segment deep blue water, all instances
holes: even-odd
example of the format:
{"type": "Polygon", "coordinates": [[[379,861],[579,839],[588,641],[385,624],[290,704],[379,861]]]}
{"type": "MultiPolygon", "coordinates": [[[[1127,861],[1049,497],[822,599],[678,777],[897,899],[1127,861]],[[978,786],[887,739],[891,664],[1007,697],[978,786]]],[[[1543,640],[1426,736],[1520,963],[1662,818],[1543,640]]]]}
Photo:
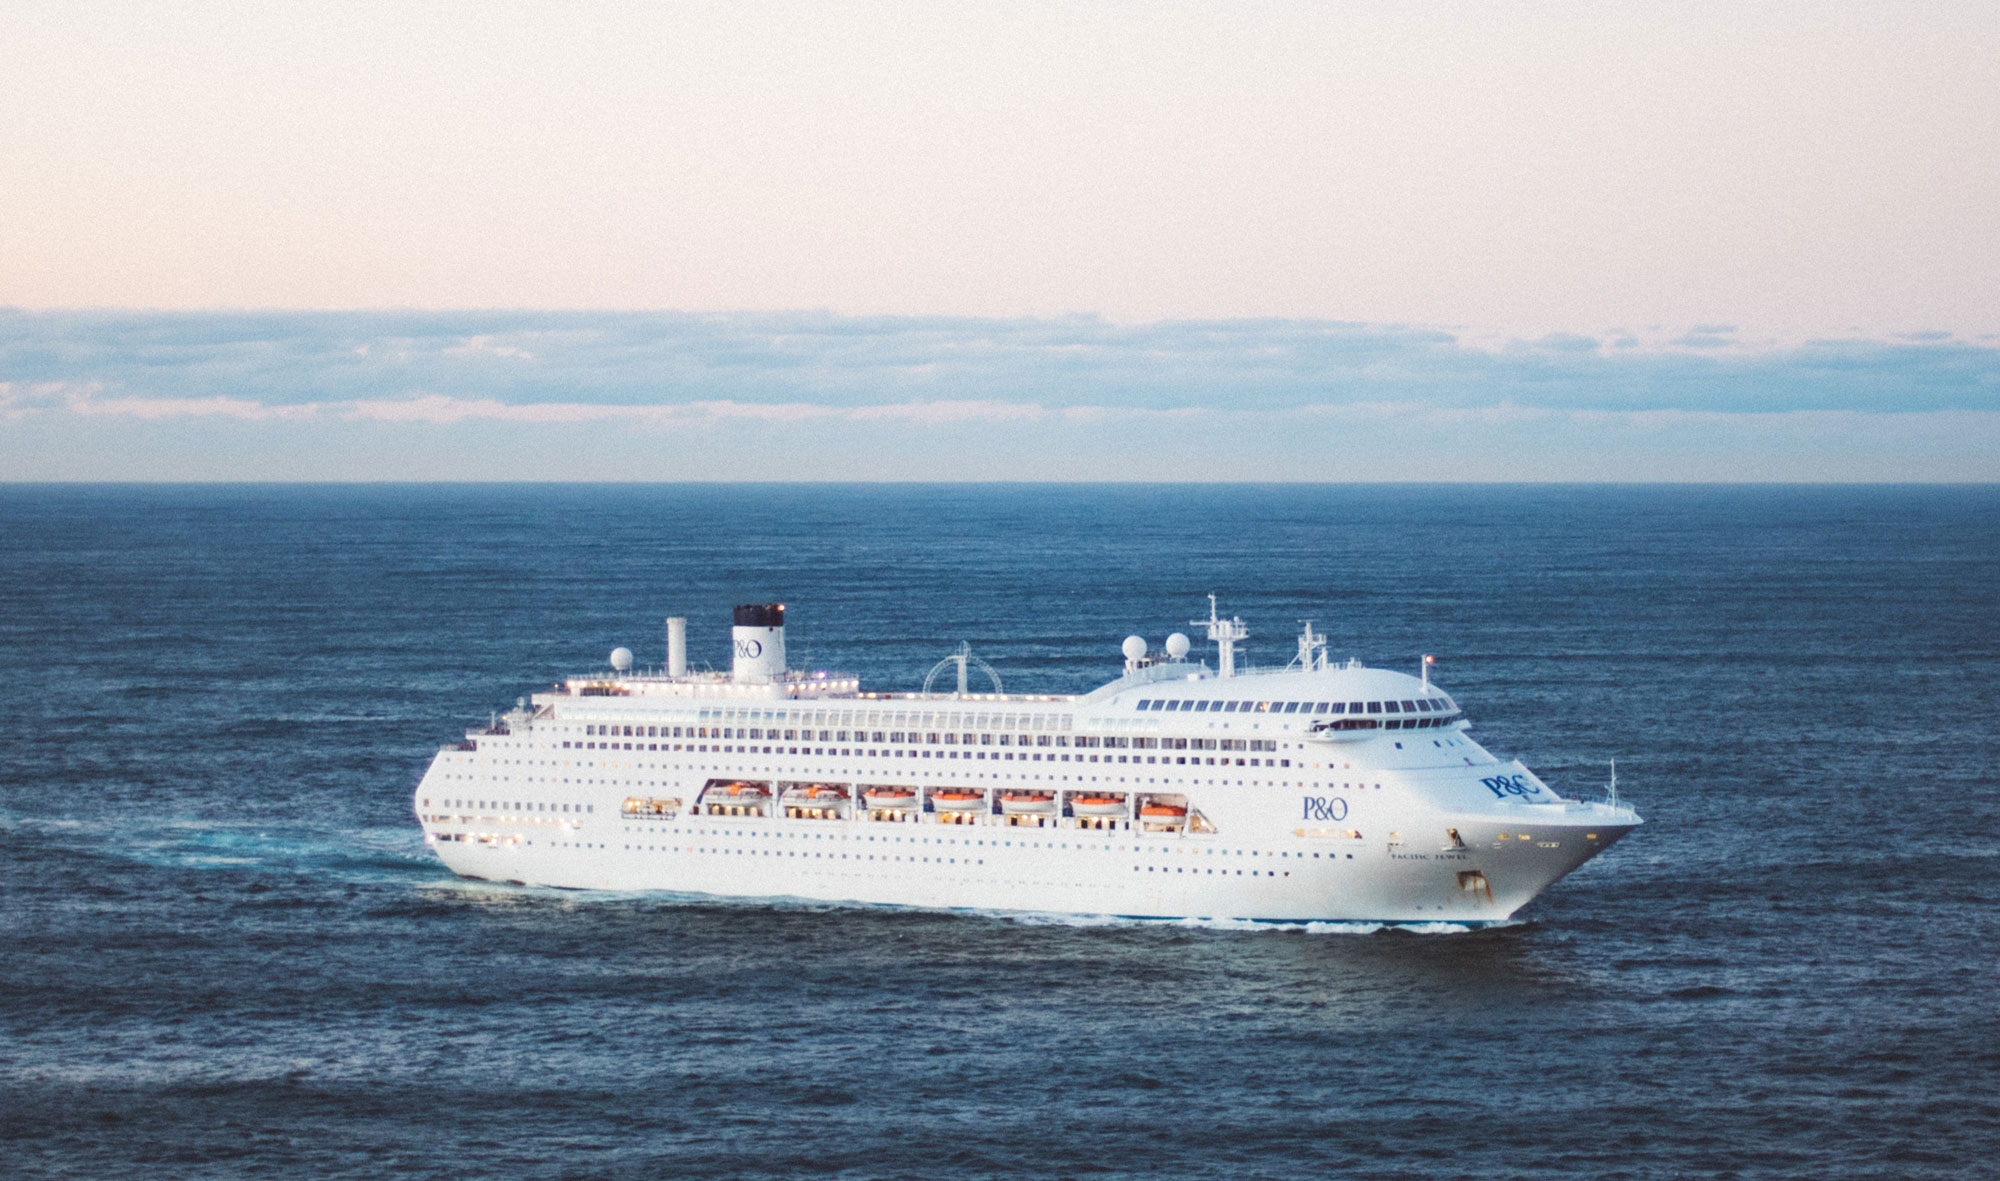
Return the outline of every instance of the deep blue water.
{"type": "Polygon", "coordinates": [[[8,1177],[1176,1176],[1994,1176],[2000,1141],[2000,774],[1989,751],[2000,719],[2000,488],[1590,487],[0,487],[0,1169],[8,1177]],[[1081,690],[1114,675],[1122,637],[1184,629],[1212,591],[1253,626],[1252,659],[1287,660],[1299,619],[1315,618],[1339,655],[1412,669],[1426,651],[1488,745],[1572,792],[1598,789],[1609,757],[1649,824],[1497,930],[1464,934],[1214,929],[538,891],[457,881],[426,856],[409,813],[409,793],[437,743],[623,643],[656,661],[662,616],[687,614],[696,657],[722,663],[732,603],[787,601],[794,664],[857,670],[873,687],[914,688],[930,664],[966,638],[1019,690],[1081,690]]]}

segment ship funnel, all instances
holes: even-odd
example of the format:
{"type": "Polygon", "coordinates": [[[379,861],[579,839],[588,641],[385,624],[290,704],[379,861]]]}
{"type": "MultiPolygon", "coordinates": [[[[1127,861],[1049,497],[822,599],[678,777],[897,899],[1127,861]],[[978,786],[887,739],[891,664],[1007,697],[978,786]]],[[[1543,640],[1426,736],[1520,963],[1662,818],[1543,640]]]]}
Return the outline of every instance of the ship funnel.
{"type": "Polygon", "coordinates": [[[742,605],[734,608],[732,680],[739,683],[767,682],[781,677],[786,669],[783,604],[742,605]]]}
{"type": "Polygon", "coordinates": [[[670,617],[665,620],[667,655],[667,672],[670,677],[681,678],[686,675],[686,617],[670,617]]]}

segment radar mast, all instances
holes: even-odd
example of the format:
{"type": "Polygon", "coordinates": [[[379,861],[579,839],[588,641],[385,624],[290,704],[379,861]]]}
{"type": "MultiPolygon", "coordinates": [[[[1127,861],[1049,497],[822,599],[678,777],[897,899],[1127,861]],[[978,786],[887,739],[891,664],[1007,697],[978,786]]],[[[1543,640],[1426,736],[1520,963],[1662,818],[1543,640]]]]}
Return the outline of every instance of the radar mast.
{"type": "Polygon", "coordinates": [[[1205,626],[1207,638],[1218,646],[1218,668],[1220,677],[1229,678],[1235,676],[1235,645],[1249,637],[1248,629],[1239,616],[1224,620],[1218,614],[1216,596],[1210,593],[1211,614],[1208,620],[1190,620],[1190,626],[1205,626]]]}
{"type": "Polygon", "coordinates": [[[1325,649],[1327,645],[1326,636],[1315,634],[1311,620],[1303,621],[1303,630],[1298,640],[1298,653],[1293,663],[1308,672],[1323,670],[1326,666],[1325,649]]]}

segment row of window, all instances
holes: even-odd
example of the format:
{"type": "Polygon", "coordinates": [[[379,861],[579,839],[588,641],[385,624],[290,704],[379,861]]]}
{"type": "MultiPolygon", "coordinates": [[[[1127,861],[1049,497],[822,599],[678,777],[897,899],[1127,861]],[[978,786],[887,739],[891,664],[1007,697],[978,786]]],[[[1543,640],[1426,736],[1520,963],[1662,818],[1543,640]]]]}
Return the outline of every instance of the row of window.
{"type": "MultiPolygon", "coordinates": [[[[1342,854],[1300,850],[1290,851],[1219,847],[1175,848],[1162,845],[1121,845],[1100,841],[1070,843],[1065,840],[1021,840],[951,836],[884,835],[814,832],[809,831],[729,830],[708,831],[692,824],[685,828],[677,823],[660,831],[704,835],[711,840],[735,839],[758,844],[773,839],[809,841],[873,842],[1015,848],[1045,852],[1058,849],[1119,855],[1128,852],[1156,857],[1240,857],[1294,860],[1339,859],[1342,854]]],[[[685,851],[711,851],[704,847],[689,847],[685,851]]],[[[1359,831],[1350,831],[1346,835],[1359,840],[1359,831]]],[[[644,833],[627,826],[623,831],[644,833]]]]}
{"type": "Polygon", "coordinates": [[[1379,728],[1389,730],[1427,728],[1452,725],[1457,719],[1443,716],[1397,718],[1385,719],[1346,717],[1336,721],[1315,724],[1313,730],[1349,731],[1374,729],[1379,728]]]}
{"type": "MultiPolygon", "coordinates": [[[[961,863],[958,858],[882,854],[814,853],[804,854],[794,851],[762,851],[761,856],[809,856],[814,858],[949,864],[961,863]]],[[[692,846],[682,847],[640,846],[638,851],[669,852],[689,852],[699,854],[729,854],[758,856],[758,850],[723,849],[692,846]]],[[[1212,877],[1218,873],[1217,868],[1153,866],[1143,866],[1145,872],[1206,874],[1212,877]]],[[[1234,876],[1290,877],[1291,873],[1285,870],[1235,869],[1234,876]]],[[[982,866],[986,864],[984,858],[965,858],[964,864],[982,866]]],[[[1219,871],[1226,877],[1233,872],[1226,868],[1219,871]]],[[[1135,865],[1132,871],[1139,872],[1142,867],[1135,865]]],[[[629,851],[635,848],[629,844],[624,847],[629,851]]]]}
{"type": "MultiPolygon", "coordinates": [[[[813,858],[944,864],[960,864],[960,858],[892,854],[802,853],[796,851],[727,849],[698,846],[676,847],[640,846],[638,851],[671,852],[778,857],[793,857],[808,856],[813,858]]],[[[1137,873],[1143,868],[1145,872],[1216,875],[1218,871],[1215,867],[1134,866],[1132,870],[1137,873]]],[[[1233,876],[1291,877],[1288,870],[1234,869],[1233,876]]],[[[985,866],[985,859],[968,857],[962,861],[969,865],[985,866]]],[[[1230,869],[1225,868],[1219,871],[1224,877],[1233,874],[1230,869]]],[[[624,847],[629,851],[635,848],[629,844],[624,847]]]]}
{"type": "MultiPolygon", "coordinates": [[[[568,813],[572,811],[572,805],[568,803],[528,802],[502,802],[487,800],[448,799],[440,802],[441,807],[460,809],[472,808],[481,809],[505,809],[520,812],[555,812],[568,813]]],[[[594,812],[594,805],[578,803],[573,806],[576,813],[594,812]]],[[[430,800],[426,797],[420,802],[427,808],[430,804],[430,800]]]]}
{"type": "Polygon", "coordinates": [[[976,713],[949,711],[829,710],[796,710],[716,707],[698,709],[697,718],[717,723],[770,721],[787,722],[802,726],[902,725],[912,727],[972,726],[977,729],[1070,729],[1071,715],[1067,713],[976,713]]]}
{"type": "MultiPolygon", "coordinates": [[[[1202,765],[1202,757],[1154,755],[1111,755],[1001,751],[986,752],[875,750],[863,748],[746,746],[733,744],[564,742],[563,748],[621,750],[713,753],[785,754],[842,757],[921,757],[1050,761],[1189,764],[1202,765]]],[[[1215,741],[1162,739],[1142,740],[1151,748],[1182,749],[1216,749],[1215,741]]],[[[1290,766],[1290,760],[1249,758],[1247,766],[1290,766]]],[[[1251,750],[1276,750],[1276,743],[1257,741],[1248,745],[1251,750]]],[[[1225,743],[1223,749],[1245,750],[1243,742],[1225,743]]],[[[1215,757],[1208,757],[1206,765],[1218,765],[1215,757]]],[[[1245,758],[1235,758],[1236,766],[1246,765],[1245,758]]],[[[1219,765],[1230,765],[1230,759],[1224,755],[1219,765]]]]}
{"type": "MultiPolygon", "coordinates": [[[[1165,749],[1214,749],[1244,751],[1276,751],[1276,740],[1226,739],[1193,739],[1105,736],[979,734],[902,731],[852,731],[851,740],[858,743],[1022,747],[1165,749]]],[[[703,738],[849,743],[851,731],[815,731],[754,727],[708,727],[624,725],[586,725],[587,736],[703,738]]]]}
{"type": "Polygon", "coordinates": [[[1142,699],[1136,705],[1138,711],[1162,711],[1288,714],[1360,714],[1449,712],[1454,706],[1444,698],[1392,701],[1317,702],[1190,699],[1142,699]]]}

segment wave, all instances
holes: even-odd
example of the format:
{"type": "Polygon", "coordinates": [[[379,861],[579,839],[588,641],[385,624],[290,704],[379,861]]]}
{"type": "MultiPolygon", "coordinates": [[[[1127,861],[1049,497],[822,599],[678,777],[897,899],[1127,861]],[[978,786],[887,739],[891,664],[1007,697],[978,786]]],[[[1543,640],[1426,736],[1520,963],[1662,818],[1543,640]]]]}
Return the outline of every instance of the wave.
{"type": "Polygon", "coordinates": [[[449,873],[426,849],[419,834],[412,828],[308,829],[275,832],[268,822],[225,822],[186,817],[137,820],[130,817],[47,818],[6,816],[7,825],[47,832],[56,842],[86,844],[93,852],[179,870],[263,868],[318,872],[343,879],[404,878],[413,875],[450,877],[449,873]]]}
{"type": "Polygon", "coordinates": [[[1135,929],[1169,927],[1178,929],[1229,932],[1285,932],[1327,936],[1371,935],[1384,932],[1424,935],[1462,934],[1523,925],[1519,919],[1487,924],[1471,924],[1432,921],[1412,922],[1309,920],[1285,921],[1219,917],[1152,918],[1105,915],[1074,915],[1055,912],[980,911],[990,917],[1021,924],[1089,928],[1118,927],[1135,929]]]}

